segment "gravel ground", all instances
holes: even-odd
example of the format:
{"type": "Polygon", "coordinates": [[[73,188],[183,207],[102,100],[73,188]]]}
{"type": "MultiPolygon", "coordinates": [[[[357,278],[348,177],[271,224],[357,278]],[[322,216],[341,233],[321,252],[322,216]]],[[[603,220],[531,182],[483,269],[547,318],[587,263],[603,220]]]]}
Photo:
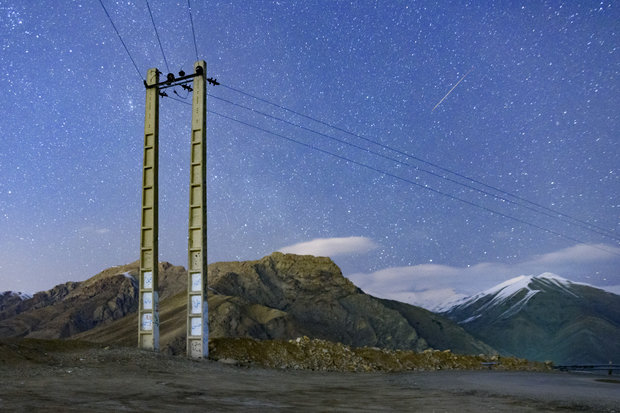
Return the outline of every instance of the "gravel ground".
{"type": "Polygon", "coordinates": [[[497,371],[448,371],[389,373],[364,373],[324,372],[240,367],[214,361],[193,361],[177,356],[169,356],[127,348],[91,347],[79,345],[66,349],[23,347],[16,344],[0,343],[0,411],[66,411],[70,412],[149,411],[153,412],[186,411],[352,411],[371,411],[472,412],[491,411],[506,412],[575,411],[620,412],[620,377],[598,376],[558,373],[497,371]]]}

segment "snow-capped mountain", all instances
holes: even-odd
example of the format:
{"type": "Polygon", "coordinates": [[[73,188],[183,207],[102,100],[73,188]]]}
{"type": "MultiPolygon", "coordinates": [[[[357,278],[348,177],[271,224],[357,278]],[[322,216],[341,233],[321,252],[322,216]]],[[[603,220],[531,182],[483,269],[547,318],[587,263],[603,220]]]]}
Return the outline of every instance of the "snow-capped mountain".
{"type": "Polygon", "coordinates": [[[0,311],[2,311],[5,307],[9,305],[13,305],[19,302],[32,298],[32,295],[21,292],[7,291],[3,291],[5,292],[0,292],[0,311]]]}
{"type": "Polygon", "coordinates": [[[13,315],[17,312],[23,307],[23,303],[28,300],[32,298],[32,296],[28,294],[20,292],[9,291],[5,291],[0,293],[0,321],[8,317],[13,315]]]}
{"type": "Polygon", "coordinates": [[[0,299],[10,299],[8,298],[14,297],[17,299],[24,300],[32,298],[32,295],[26,293],[20,292],[9,291],[5,291],[5,292],[0,293],[0,299]]]}
{"type": "Polygon", "coordinates": [[[494,308],[501,309],[500,317],[506,318],[518,312],[538,293],[555,290],[574,297],[579,297],[572,289],[572,285],[588,285],[580,283],[575,283],[552,273],[544,273],[538,276],[519,276],[508,280],[473,296],[464,298],[453,303],[441,312],[471,312],[470,316],[464,319],[458,320],[459,323],[466,323],[474,320],[494,308]]]}
{"type": "Polygon", "coordinates": [[[456,321],[471,334],[504,353],[539,360],[552,360],[557,363],[603,363],[620,358],[620,296],[585,284],[573,282],[551,273],[546,273],[536,276],[519,276],[475,295],[458,301],[442,312],[446,316],[456,321]]]}

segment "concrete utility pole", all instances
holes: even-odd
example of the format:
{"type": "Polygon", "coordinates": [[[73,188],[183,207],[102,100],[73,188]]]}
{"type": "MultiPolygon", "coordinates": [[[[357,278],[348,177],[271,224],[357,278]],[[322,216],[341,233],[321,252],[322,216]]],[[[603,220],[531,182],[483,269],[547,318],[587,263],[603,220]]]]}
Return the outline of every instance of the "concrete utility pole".
{"type": "Polygon", "coordinates": [[[206,358],[208,354],[208,332],[207,271],[207,225],[206,148],[206,62],[200,60],[194,64],[195,73],[199,75],[194,77],[193,84],[190,173],[189,208],[188,261],[187,340],[187,356],[193,358],[206,358]]]}
{"type": "MultiPolygon", "coordinates": [[[[138,327],[138,346],[144,349],[159,350],[158,276],[158,150],[159,128],[159,92],[157,87],[147,88],[146,93],[145,127],[144,140],[141,215],[139,302],[138,327]]],[[[159,84],[159,71],[155,69],[150,69],[147,74],[147,81],[149,85],[159,84]]]]}
{"type": "Polygon", "coordinates": [[[187,356],[193,358],[206,358],[208,354],[207,253],[206,122],[206,84],[219,85],[216,79],[206,78],[206,61],[197,61],[194,66],[194,74],[186,75],[181,71],[177,79],[171,72],[167,75],[165,81],[159,82],[159,71],[155,68],[149,70],[144,84],[146,88],[146,104],[143,167],[140,261],[140,280],[138,346],[144,349],[159,350],[158,278],[158,160],[159,96],[167,96],[163,89],[178,86],[193,91],[190,160],[188,259],[187,324],[187,356]],[[193,78],[193,89],[187,85],[193,78]]]}

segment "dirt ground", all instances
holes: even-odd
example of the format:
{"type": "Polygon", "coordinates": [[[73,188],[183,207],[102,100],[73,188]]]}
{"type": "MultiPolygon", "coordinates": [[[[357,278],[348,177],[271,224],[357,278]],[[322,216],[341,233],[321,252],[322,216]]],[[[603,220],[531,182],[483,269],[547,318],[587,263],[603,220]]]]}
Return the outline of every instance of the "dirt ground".
{"type": "Polygon", "coordinates": [[[507,371],[448,371],[392,373],[357,373],[321,372],[240,367],[216,361],[192,361],[182,357],[142,351],[133,348],[93,346],[77,343],[57,349],[52,342],[43,346],[25,346],[15,342],[2,342],[0,346],[0,411],[81,412],[140,411],[160,412],[179,411],[338,411],[343,412],[366,411],[475,412],[487,411],[508,412],[575,411],[620,412],[620,377],[582,375],[566,373],[515,372],[507,371]]]}

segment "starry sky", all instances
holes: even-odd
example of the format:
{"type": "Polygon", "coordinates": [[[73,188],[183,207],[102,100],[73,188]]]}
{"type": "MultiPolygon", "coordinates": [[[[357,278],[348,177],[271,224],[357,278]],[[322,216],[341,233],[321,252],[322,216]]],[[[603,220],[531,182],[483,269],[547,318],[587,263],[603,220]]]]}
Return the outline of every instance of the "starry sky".
{"type": "MultiPolygon", "coordinates": [[[[349,278],[368,293],[432,307],[448,299],[474,293],[515,276],[547,272],[620,292],[620,120],[619,55],[620,7],[612,1],[292,1],[190,1],[196,39],[195,49],[187,1],[149,0],[163,55],[145,0],[102,1],[130,53],[130,59],[99,1],[0,0],[0,133],[0,290],[35,292],[69,280],[83,280],[108,267],[138,259],[145,88],[142,81],[152,66],[165,73],[191,70],[197,58],[207,61],[207,73],[222,84],[208,87],[208,262],[256,259],[275,251],[331,256],[349,278]]],[[[191,97],[181,87],[160,99],[160,260],[186,266],[191,97]]]]}

